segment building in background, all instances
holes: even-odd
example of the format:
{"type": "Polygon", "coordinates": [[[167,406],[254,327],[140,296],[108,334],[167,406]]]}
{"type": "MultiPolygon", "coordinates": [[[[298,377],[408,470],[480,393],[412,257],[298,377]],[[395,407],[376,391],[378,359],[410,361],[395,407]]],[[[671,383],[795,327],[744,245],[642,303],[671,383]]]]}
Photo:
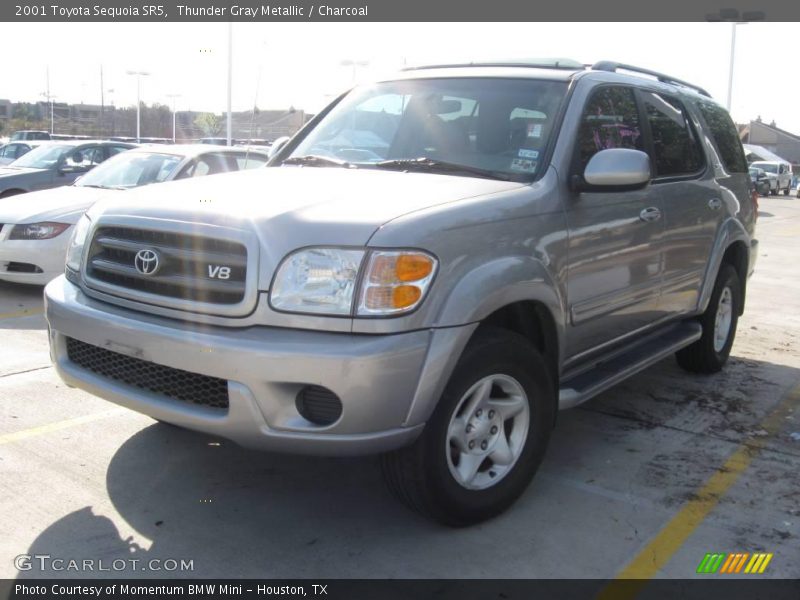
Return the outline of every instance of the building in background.
{"type": "Polygon", "coordinates": [[[760,156],[756,147],[760,147],[792,164],[794,172],[800,171],[800,136],[784,130],[777,127],[774,121],[769,124],[763,123],[760,118],[745,125],[739,125],[739,131],[742,142],[753,147],[753,153],[759,156],[759,160],[773,160],[775,159],[760,156]]]}

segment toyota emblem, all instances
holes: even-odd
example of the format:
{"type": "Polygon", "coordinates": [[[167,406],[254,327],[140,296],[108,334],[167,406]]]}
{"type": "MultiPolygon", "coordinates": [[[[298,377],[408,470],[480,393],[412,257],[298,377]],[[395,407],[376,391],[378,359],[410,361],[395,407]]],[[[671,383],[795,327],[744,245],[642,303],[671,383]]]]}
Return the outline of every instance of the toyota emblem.
{"type": "Polygon", "coordinates": [[[158,270],[160,266],[159,254],[155,250],[149,249],[143,249],[138,251],[135,257],[134,264],[137,271],[143,275],[154,275],[158,270]]]}

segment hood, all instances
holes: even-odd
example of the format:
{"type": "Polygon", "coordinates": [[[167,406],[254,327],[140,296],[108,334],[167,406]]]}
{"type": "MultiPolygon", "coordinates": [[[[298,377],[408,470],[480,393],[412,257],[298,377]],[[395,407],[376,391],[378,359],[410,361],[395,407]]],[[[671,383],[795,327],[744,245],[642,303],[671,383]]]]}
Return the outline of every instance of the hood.
{"type": "Polygon", "coordinates": [[[352,243],[361,245],[373,231],[383,223],[413,211],[463,199],[515,189],[525,184],[485,179],[431,174],[325,167],[281,167],[259,169],[167,183],[129,190],[123,200],[100,204],[93,212],[184,221],[195,221],[232,227],[245,227],[277,221],[283,226],[346,226],[351,228],[347,238],[360,234],[352,243]]]}
{"type": "Polygon", "coordinates": [[[268,279],[279,261],[288,253],[300,247],[316,245],[364,246],[381,225],[403,215],[438,205],[519,188],[525,184],[486,179],[445,175],[328,167],[279,167],[258,169],[149,186],[128,191],[121,200],[97,203],[89,213],[92,219],[130,216],[184,222],[197,222],[246,230],[259,237],[261,252],[260,276],[268,279]]]}
{"type": "Polygon", "coordinates": [[[5,179],[11,177],[31,174],[46,171],[46,169],[42,169],[22,167],[13,167],[9,165],[9,166],[0,167],[0,179],[5,179]]]}
{"type": "Polygon", "coordinates": [[[117,195],[117,191],[112,190],[73,186],[64,186],[58,188],[16,195],[0,200],[0,223],[32,223],[46,221],[56,221],[74,224],[89,207],[102,197],[112,195],[117,195]]]}

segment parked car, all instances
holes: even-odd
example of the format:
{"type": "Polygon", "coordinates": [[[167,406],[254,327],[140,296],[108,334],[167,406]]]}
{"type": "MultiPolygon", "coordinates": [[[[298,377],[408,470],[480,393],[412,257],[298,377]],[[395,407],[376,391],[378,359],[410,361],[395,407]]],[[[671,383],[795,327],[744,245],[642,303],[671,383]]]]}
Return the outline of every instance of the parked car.
{"type": "Polygon", "coordinates": [[[770,193],[770,181],[766,171],[757,167],[749,166],[749,172],[750,178],[754,185],[756,190],[760,196],[768,196],[770,193]]]}
{"type": "Polygon", "coordinates": [[[211,148],[206,145],[142,147],[118,154],[79,179],[72,185],[28,194],[0,202],[0,249],[0,280],[43,285],[63,272],[67,246],[74,225],[85,211],[101,197],[115,197],[125,190],[150,184],[233,171],[263,167],[267,160],[267,153],[237,148],[211,148]]]}
{"type": "Polygon", "coordinates": [[[65,273],[44,288],[52,358],[65,382],[163,421],[261,449],[327,455],[382,453],[382,469],[394,494],[412,508],[449,526],[476,523],[506,510],[523,492],[542,461],[558,409],[572,408],[673,353],[686,371],[708,373],[720,370],[728,359],[758,251],[748,169],[737,131],[727,112],[701,89],[659,73],[607,61],[589,67],[560,60],[556,63],[463,65],[418,69],[348,91],[275,152],[267,169],[133,190],[118,202],[98,202],[77,224],[68,250],[65,273]]]}
{"type": "Polygon", "coordinates": [[[17,194],[67,185],[111,156],[134,147],[134,144],[106,141],[63,141],[42,144],[8,165],[0,168],[0,205],[3,199],[17,194]]]}
{"type": "Polygon", "coordinates": [[[29,141],[25,142],[10,142],[0,147],[0,166],[6,165],[11,163],[42,143],[44,142],[29,141]]]}
{"type": "Polygon", "coordinates": [[[769,182],[771,195],[776,195],[781,192],[785,195],[789,195],[791,189],[792,173],[792,168],[791,164],[787,162],[769,161],[755,161],[749,166],[764,170],[767,175],[769,182]]]}
{"type": "Polygon", "coordinates": [[[37,130],[21,130],[13,133],[9,140],[12,141],[37,140],[39,141],[50,140],[51,136],[49,132],[37,130]]]}

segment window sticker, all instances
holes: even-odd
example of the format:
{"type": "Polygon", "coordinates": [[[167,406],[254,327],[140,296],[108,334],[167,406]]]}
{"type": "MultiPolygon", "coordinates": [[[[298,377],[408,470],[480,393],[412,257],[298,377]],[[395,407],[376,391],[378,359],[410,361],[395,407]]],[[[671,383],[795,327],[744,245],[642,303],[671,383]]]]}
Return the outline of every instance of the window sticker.
{"type": "Polygon", "coordinates": [[[532,138],[540,138],[542,134],[542,125],[539,123],[535,124],[528,124],[527,137],[532,138]]]}
{"type": "Polygon", "coordinates": [[[522,158],[534,159],[538,159],[539,152],[536,150],[521,148],[518,152],[518,156],[522,158]]]}
{"type": "Polygon", "coordinates": [[[537,166],[537,162],[525,159],[516,158],[512,160],[510,167],[512,170],[517,171],[529,173],[535,172],[537,166]]]}

